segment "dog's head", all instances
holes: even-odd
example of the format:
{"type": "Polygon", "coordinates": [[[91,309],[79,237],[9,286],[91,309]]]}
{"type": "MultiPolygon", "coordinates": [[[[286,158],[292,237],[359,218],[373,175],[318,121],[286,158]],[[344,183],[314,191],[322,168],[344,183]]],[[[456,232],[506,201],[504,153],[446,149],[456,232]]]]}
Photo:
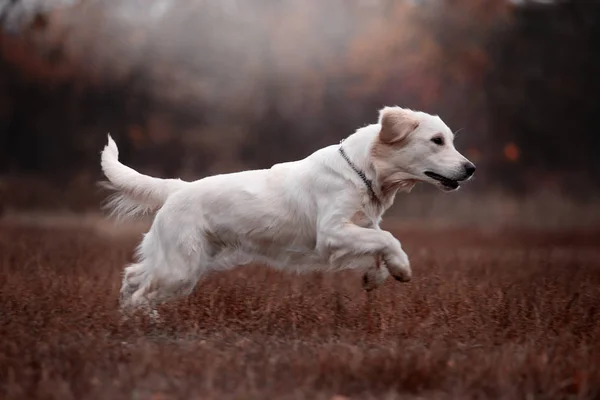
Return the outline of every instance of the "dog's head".
{"type": "Polygon", "coordinates": [[[446,124],[437,116],[398,107],[385,107],[380,112],[379,118],[380,130],[377,140],[373,148],[373,161],[385,185],[392,186],[396,185],[412,187],[415,182],[419,181],[431,183],[445,191],[452,191],[458,189],[461,182],[470,179],[476,170],[474,164],[456,150],[453,143],[454,135],[446,124]]]}

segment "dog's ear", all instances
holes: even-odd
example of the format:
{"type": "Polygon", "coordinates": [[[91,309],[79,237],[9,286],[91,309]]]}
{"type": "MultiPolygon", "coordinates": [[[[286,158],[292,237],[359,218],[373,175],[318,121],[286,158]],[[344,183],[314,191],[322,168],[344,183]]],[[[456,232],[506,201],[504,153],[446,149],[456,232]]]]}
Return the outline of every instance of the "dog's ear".
{"type": "Polygon", "coordinates": [[[379,111],[379,123],[381,126],[381,130],[379,134],[380,139],[383,143],[392,144],[402,141],[419,126],[419,122],[414,116],[412,111],[398,107],[385,107],[379,111]]]}

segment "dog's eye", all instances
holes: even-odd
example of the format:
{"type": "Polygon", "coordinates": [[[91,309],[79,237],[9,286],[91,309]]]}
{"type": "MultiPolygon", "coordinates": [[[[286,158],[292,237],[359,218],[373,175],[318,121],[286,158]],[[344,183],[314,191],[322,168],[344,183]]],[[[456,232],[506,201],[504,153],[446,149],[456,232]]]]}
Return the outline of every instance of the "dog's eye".
{"type": "Polygon", "coordinates": [[[435,137],[431,139],[432,142],[440,146],[444,144],[444,142],[443,138],[439,137],[435,137]]]}

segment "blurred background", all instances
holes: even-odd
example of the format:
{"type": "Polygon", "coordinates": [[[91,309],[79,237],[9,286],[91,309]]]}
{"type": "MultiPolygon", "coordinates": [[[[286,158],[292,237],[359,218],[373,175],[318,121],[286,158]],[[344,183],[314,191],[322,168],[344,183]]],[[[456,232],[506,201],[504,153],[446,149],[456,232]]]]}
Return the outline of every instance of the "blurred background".
{"type": "Polygon", "coordinates": [[[422,184],[409,196],[400,195],[389,215],[407,224],[531,225],[536,227],[599,226],[600,140],[596,120],[600,114],[600,2],[588,0],[329,0],[325,1],[285,0],[0,0],[0,208],[7,214],[28,211],[95,213],[102,198],[95,184],[101,177],[99,155],[109,131],[118,143],[123,162],[149,175],[190,179],[249,168],[264,168],[278,162],[302,158],[321,147],[338,142],[357,128],[376,121],[378,109],[385,105],[398,105],[437,114],[454,130],[460,130],[455,146],[479,166],[475,179],[450,196],[422,184]]]}

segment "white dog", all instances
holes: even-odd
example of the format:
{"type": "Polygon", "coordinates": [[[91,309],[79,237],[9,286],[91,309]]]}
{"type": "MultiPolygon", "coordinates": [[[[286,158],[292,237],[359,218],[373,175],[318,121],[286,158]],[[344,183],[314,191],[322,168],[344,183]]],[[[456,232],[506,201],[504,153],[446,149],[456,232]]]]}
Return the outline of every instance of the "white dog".
{"type": "Polygon", "coordinates": [[[113,215],[120,218],[156,213],[153,223],[137,250],[137,262],[126,267],[122,284],[120,301],[123,308],[151,307],[166,300],[189,294],[203,275],[210,271],[223,270],[250,263],[265,264],[278,269],[295,271],[357,269],[364,271],[363,286],[367,291],[378,287],[391,275],[402,282],[410,281],[412,274],[408,258],[399,241],[390,233],[379,228],[383,213],[391,206],[398,191],[410,191],[417,181],[433,183],[445,191],[457,190],[459,182],[470,179],[476,167],[454,148],[452,132],[439,117],[398,107],[385,107],[379,112],[379,122],[359,129],[339,144],[320,149],[302,160],[278,164],[269,169],[253,170],[207,177],[193,182],[155,178],[141,174],[119,162],[117,145],[110,137],[101,157],[102,169],[116,192],[107,204],[113,215]]]}

